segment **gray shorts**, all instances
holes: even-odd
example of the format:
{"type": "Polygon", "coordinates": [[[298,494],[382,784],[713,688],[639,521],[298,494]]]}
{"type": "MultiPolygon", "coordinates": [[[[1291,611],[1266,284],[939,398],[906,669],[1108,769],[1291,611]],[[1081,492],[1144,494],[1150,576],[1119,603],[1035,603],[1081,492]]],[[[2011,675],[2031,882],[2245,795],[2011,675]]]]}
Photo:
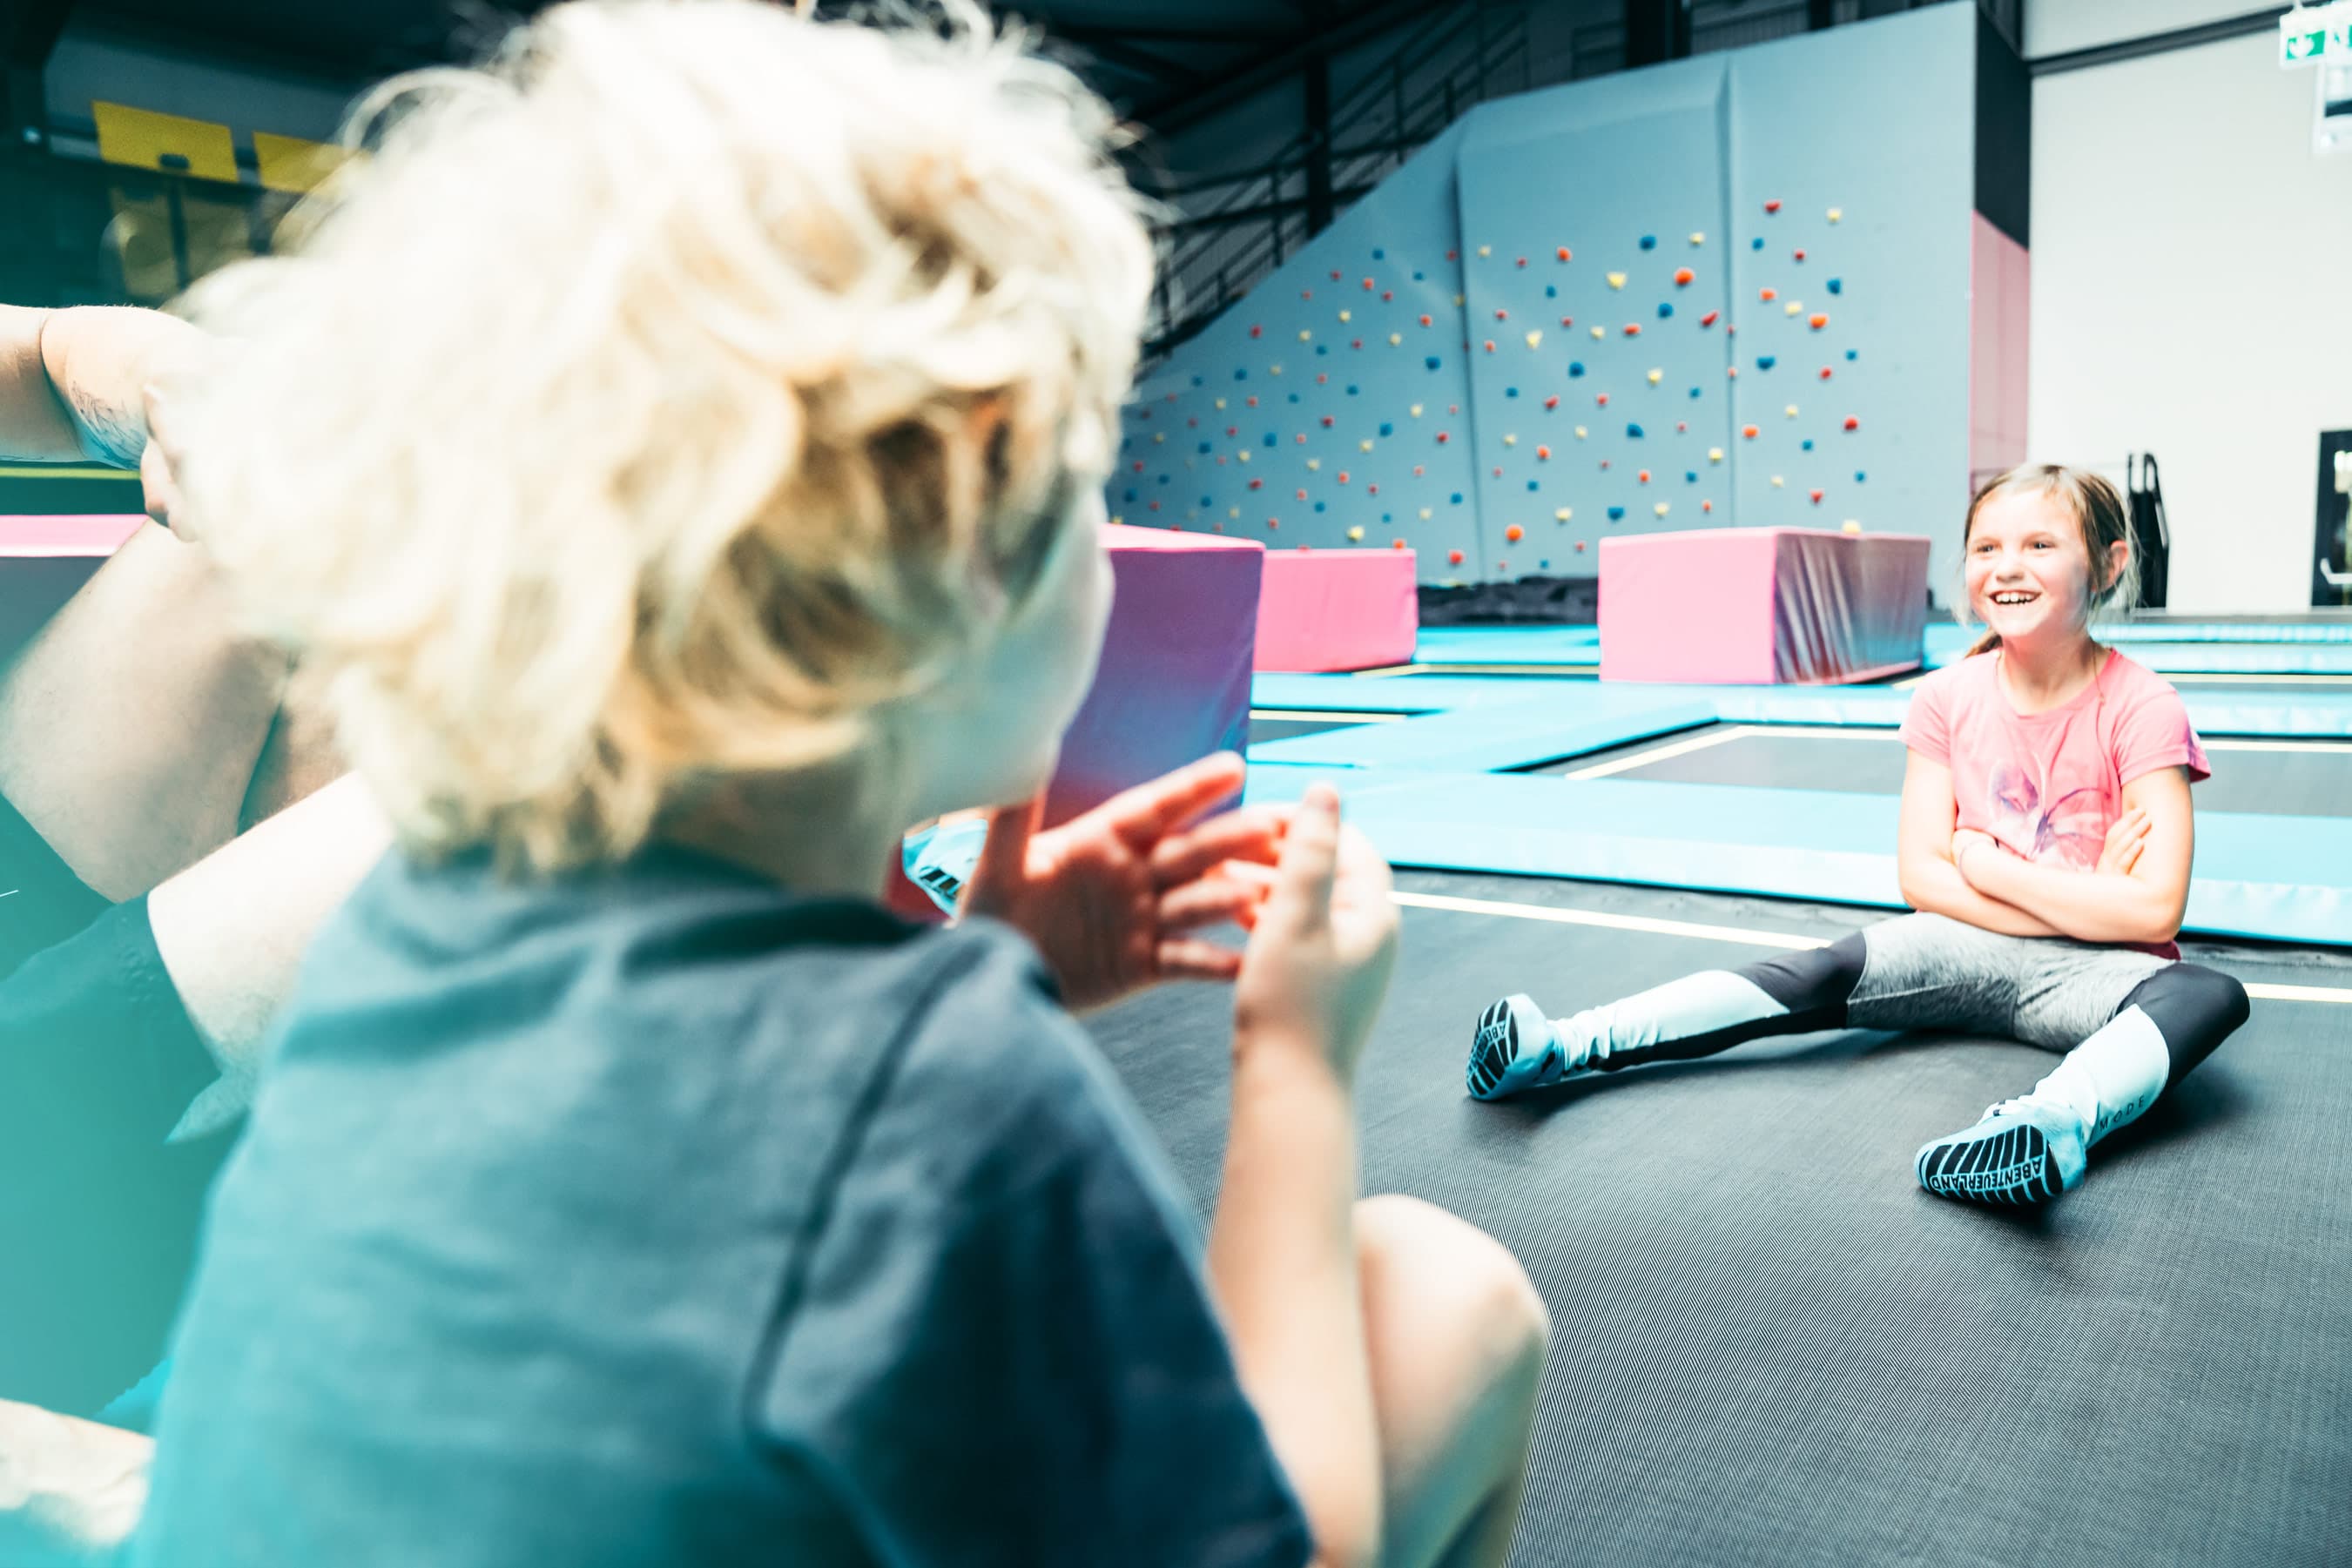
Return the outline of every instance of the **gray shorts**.
{"type": "Polygon", "coordinates": [[[2144,952],[2056,938],[2019,937],[1997,934],[1941,915],[1916,912],[1864,928],[1864,967],[1849,1000],[1848,1021],[1853,1027],[1885,1030],[1937,1029],[2006,1036],[2052,1051],[2068,1051],[2114,1018],[2134,988],[2174,961],[2144,952]]]}

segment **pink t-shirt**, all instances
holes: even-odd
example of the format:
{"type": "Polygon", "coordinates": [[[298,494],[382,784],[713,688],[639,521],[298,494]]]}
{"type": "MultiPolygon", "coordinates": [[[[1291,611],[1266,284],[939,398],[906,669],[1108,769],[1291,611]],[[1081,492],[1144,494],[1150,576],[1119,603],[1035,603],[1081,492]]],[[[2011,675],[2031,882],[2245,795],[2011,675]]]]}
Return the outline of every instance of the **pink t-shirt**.
{"type": "Polygon", "coordinates": [[[2108,830],[2121,813],[2124,785],[2167,767],[2186,767],[2192,784],[2210,776],[2206,757],[2179,694],[2169,684],[2119,653],[2111,651],[2094,683],[2058,708],[2030,716],[2018,715],[2000,684],[1998,653],[1972,656],[1932,674],[1916,690],[1900,733],[1907,747],[1950,768],[1960,828],[1982,831],[2028,860],[2069,869],[2095,870],[2108,830]]]}

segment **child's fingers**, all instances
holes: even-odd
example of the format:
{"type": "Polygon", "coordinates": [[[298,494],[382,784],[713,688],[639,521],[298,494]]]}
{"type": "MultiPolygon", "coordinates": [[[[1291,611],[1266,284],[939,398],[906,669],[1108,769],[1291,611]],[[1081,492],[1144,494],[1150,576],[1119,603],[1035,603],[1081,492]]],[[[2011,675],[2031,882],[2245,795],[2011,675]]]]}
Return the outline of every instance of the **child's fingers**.
{"type": "Polygon", "coordinates": [[[1319,783],[1309,787],[1285,836],[1275,898],[1297,901],[1305,911],[1318,917],[1328,912],[1341,856],[1341,809],[1338,791],[1331,785],[1319,783]]]}
{"type": "Polygon", "coordinates": [[[1151,853],[1151,869],[1156,885],[1165,888],[1197,879],[1223,862],[1254,862],[1268,867],[1277,864],[1283,835],[1280,817],[1272,811],[1253,808],[1219,816],[1201,825],[1161,840],[1151,853]]]}
{"type": "Polygon", "coordinates": [[[970,881],[985,888],[1010,889],[1020,885],[1025,872],[1028,846],[1042,817],[1045,799],[1043,791],[1027,802],[995,809],[988,814],[988,829],[970,881]]]}
{"type": "Polygon", "coordinates": [[[1161,930],[1186,930],[1239,919],[1245,914],[1253,915],[1265,894],[1259,888],[1218,878],[1204,878],[1160,894],[1158,906],[1158,925],[1161,930]]]}
{"type": "Polygon", "coordinates": [[[1158,971],[1161,978],[1174,980],[1223,981],[1237,977],[1243,962],[1241,954],[1201,938],[1163,938],[1157,950],[1158,971]]]}

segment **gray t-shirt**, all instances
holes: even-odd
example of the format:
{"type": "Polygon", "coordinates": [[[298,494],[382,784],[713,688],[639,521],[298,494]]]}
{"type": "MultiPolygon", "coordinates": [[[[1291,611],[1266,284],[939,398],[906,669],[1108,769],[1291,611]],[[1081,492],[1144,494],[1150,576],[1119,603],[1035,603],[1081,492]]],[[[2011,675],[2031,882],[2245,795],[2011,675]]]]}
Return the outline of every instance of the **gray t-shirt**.
{"type": "Polygon", "coordinates": [[[717,862],[665,849],[607,874],[516,887],[471,864],[425,870],[393,856],[317,941],[246,1135],[214,1194],[198,1274],[180,1326],[137,1563],[307,1567],[723,1564],[1297,1565],[1310,1553],[1306,1521],[1238,1378],[1203,1284],[1197,1226],[1133,1108],[1083,1032],[1061,1011],[1026,941],[987,922],[922,931],[860,903],[798,898],[717,862]]]}

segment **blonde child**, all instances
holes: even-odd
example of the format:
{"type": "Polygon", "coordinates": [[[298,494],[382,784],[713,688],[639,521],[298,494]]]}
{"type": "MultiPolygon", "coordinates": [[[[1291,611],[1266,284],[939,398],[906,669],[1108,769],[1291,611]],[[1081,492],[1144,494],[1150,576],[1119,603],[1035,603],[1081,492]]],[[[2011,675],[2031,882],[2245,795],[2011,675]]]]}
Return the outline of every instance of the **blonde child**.
{"type": "Polygon", "coordinates": [[[1105,152],[1104,106],[976,21],[898,32],[807,23],[748,2],[559,5],[520,32],[488,69],[415,82],[362,114],[376,134],[295,259],[229,274],[204,313],[247,350],[188,412],[184,502],[310,672],[400,842],[312,947],[240,1146],[217,1189],[167,1392],[136,1563],[175,1564],[1500,1563],[1511,1539],[1545,1330],[1541,1302],[1499,1244],[1424,1204],[1355,1197],[1351,1074],[1386,983],[1396,934],[1385,869],[1319,791],[1292,819],[1236,978],[1230,1151],[1205,1248],[1149,1133],[1016,935],[985,919],[930,931],[889,917],[876,899],[907,823],[1034,793],[1092,673],[1109,585],[1096,524],[1150,282],[1147,235],[1105,152]]]}
{"type": "Polygon", "coordinates": [[[2003,1206],[2039,1203],[2079,1184],[2091,1145],[2139,1115],[2247,1018],[2246,993],[2231,977],[2178,959],[2194,844],[2190,784],[2208,776],[2205,754],[2171,685],[2092,636],[2094,611],[2135,598],[2126,513],[2113,486],[2093,473],[2031,465],[2000,476],[1975,497],[1963,528],[1967,599],[1990,629],[1969,656],[1918,686],[1902,732],[1909,749],[1897,849],[1902,892],[1915,910],[1827,946],[1727,971],[1708,971],[1568,1018],[1549,1020],[1525,994],[1495,1002],[1480,1019],[1465,1073],[1472,1095],[1489,1100],[1591,1072],[1709,1055],[1761,1036],[1844,1027],[1948,1029],[2010,1036],[2064,1055],[2026,1095],[1993,1105],[1975,1125],[1922,1146],[1914,1164],[1920,1185],[1941,1196],[2003,1206]]]}

